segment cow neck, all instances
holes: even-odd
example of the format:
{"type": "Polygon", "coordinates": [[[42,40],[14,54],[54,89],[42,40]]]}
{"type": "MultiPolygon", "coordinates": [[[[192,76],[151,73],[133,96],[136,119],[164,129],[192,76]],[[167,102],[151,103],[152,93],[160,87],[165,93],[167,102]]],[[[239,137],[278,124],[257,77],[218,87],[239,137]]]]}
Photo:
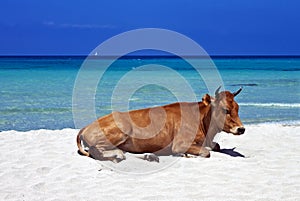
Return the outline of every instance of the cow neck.
{"type": "Polygon", "coordinates": [[[205,112],[203,114],[203,125],[206,136],[213,139],[216,134],[220,132],[220,131],[217,126],[212,120],[213,107],[210,105],[208,105],[204,110],[205,112]]]}
{"type": "Polygon", "coordinates": [[[211,106],[209,105],[206,106],[203,102],[199,102],[198,105],[199,103],[200,121],[199,129],[202,130],[203,134],[205,134],[206,135],[208,131],[209,126],[211,119],[211,106]]]}
{"type": "Polygon", "coordinates": [[[205,107],[208,107],[207,111],[204,113],[203,121],[204,129],[205,129],[205,133],[208,133],[210,125],[211,119],[212,109],[211,105],[209,105],[205,107]]]}

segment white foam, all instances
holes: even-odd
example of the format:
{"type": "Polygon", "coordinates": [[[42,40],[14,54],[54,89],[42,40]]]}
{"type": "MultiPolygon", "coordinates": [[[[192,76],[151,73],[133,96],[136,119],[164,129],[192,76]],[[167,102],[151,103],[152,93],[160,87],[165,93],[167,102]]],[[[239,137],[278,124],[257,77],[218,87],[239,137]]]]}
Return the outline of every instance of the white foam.
{"type": "Polygon", "coordinates": [[[300,103],[256,103],[251,102],[247,103],[239,103],[240,106],[247,106],[264,107],[271,107],[288,108],[300,108],[300,103]]]}

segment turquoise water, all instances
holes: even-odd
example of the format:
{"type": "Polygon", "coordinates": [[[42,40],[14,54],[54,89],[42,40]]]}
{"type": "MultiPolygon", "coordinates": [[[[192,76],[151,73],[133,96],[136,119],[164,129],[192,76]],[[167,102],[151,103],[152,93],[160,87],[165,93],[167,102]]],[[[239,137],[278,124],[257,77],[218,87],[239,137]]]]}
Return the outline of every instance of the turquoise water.
{"type": "MultiPolygon", "coordinates": [[[[85,57],[0,57],[0,131],[9,130],[17,130],[22,131],[40,129],[52,129],[75,128],[72,113],[72,98],[74,85],[77,75],[85,57]]],[[[240,114],[242,121],[246,124],[275,122],[292,124],[300,121],[300,58],[273,58],[239,57],[221,57],[212,59],[218,69],[224,83],[224,87],[228,90],[234,91],[243,85],[243,91],[236,99],[240,106],[240,114]]],[[[96,116],[101,116],[111,112],[111,99],[113,91],[118,82],[125,74],[142,65],[151,64],[158,64],[170,67],[184,77],[197,95],[198,101],[208,91],[204,82],[188,64],[181,59],[165,57],[145,57],[137,58],[133,57],[120,59],[112,64],[99,83],[94,99],[96,107],[96,116]]],[[[129,108],[134,109],[166,104],[177,101],[176,95],[166,88],[155,85],[149,85],[137,89],[130,99],[129,108]]],[[[171,82],[176,82],[175,78],[162,71],[149,71],[146,75],[167,79],[171,82]]],[[[130,80],[134,83],[143,76],[130,80]]],[[[91,75],[97,71],[90,71],[91,75]]],[[[185,91],[181,91],[183,96],[185,91]]]]}

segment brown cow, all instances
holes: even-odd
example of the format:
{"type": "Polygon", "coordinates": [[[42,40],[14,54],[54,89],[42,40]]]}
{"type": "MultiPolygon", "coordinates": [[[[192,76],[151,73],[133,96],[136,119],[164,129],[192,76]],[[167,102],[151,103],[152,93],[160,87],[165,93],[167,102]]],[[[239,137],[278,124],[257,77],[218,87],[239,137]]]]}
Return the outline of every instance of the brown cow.
{"type": "Polygon", "coordinates": [[[220,146],[212,140],[218,132],[224,131],[236,135],[244,134],[245,130],[238,115],[239,106],[234,100],[235,96],[240,93],[241,89],[234,93],[228,91],[224,91],[219,93],[220,87],[215,91],[215,97],[212,97],[207,94],[203,96],[202,102],[191,103],[179,102],[159,107],[142,109],[126,112],[114,112],[100,118],[81,130],[77,136],[77,145],[80,153],[84,155],[92,157],[98,160],[110,160],[117,162],[125,159],[123,152],[140,153],[173,154],[188,154],[205,157],[210,157],[209,150],[220,151],[220,146]],[[89,148],[88,152],[84,150],[81,144],[81,140],[89,148]]]}

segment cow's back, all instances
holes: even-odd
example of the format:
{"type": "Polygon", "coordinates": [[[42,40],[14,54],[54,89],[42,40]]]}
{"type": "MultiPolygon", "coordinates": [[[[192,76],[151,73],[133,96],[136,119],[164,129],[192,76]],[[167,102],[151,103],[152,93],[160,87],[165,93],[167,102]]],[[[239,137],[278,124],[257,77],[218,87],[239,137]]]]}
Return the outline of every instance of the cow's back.
{"type": "Polygon", "coordinates": [[[116,119],[121,119],[122,125],[123,127],[127,128],[126,133],[129,136],[125,143],[121,144],[119,148],[125,151],[133,152],[137,153],[152,152],[162,151],[164,153],[171,151],[172,144],[175,136],[179,134],[183,136],[188,136],[189,134],[188,132],[194,132],[189,135],[191,136],[192,141],[195,136],[198,129],[199,115],[199,108],[198,103],[173,103],[165,106],[132,111],[128,113],[121,113],[115,114],[116,119]],[[188,124],[183,127],[185,128],[181,128],[181,123],[188,124]],[[182,119],[183,116],[186,119],[182,119]],[[128,120],[129,116],[131,118],[128,120]]]}
{"type": "Polygon", "coordinates": [[[117,146],[119,148],[125,151],[136,153],[152,152],[156,152],[161,150],[170,151],[175,135],[185,137],[190,136],[192,140],[197,131],[199,111],[198,103],[174,103],[165,106],[135,110],[127,112],[114,112],[100,118],[85,129],[86,137],[89,145],[100,144],[107,147],[117,146]],[[183,126],[180,124],[184,123],[183,126]],[[113,146],[108,146],[109,144],[113,146]]]}

